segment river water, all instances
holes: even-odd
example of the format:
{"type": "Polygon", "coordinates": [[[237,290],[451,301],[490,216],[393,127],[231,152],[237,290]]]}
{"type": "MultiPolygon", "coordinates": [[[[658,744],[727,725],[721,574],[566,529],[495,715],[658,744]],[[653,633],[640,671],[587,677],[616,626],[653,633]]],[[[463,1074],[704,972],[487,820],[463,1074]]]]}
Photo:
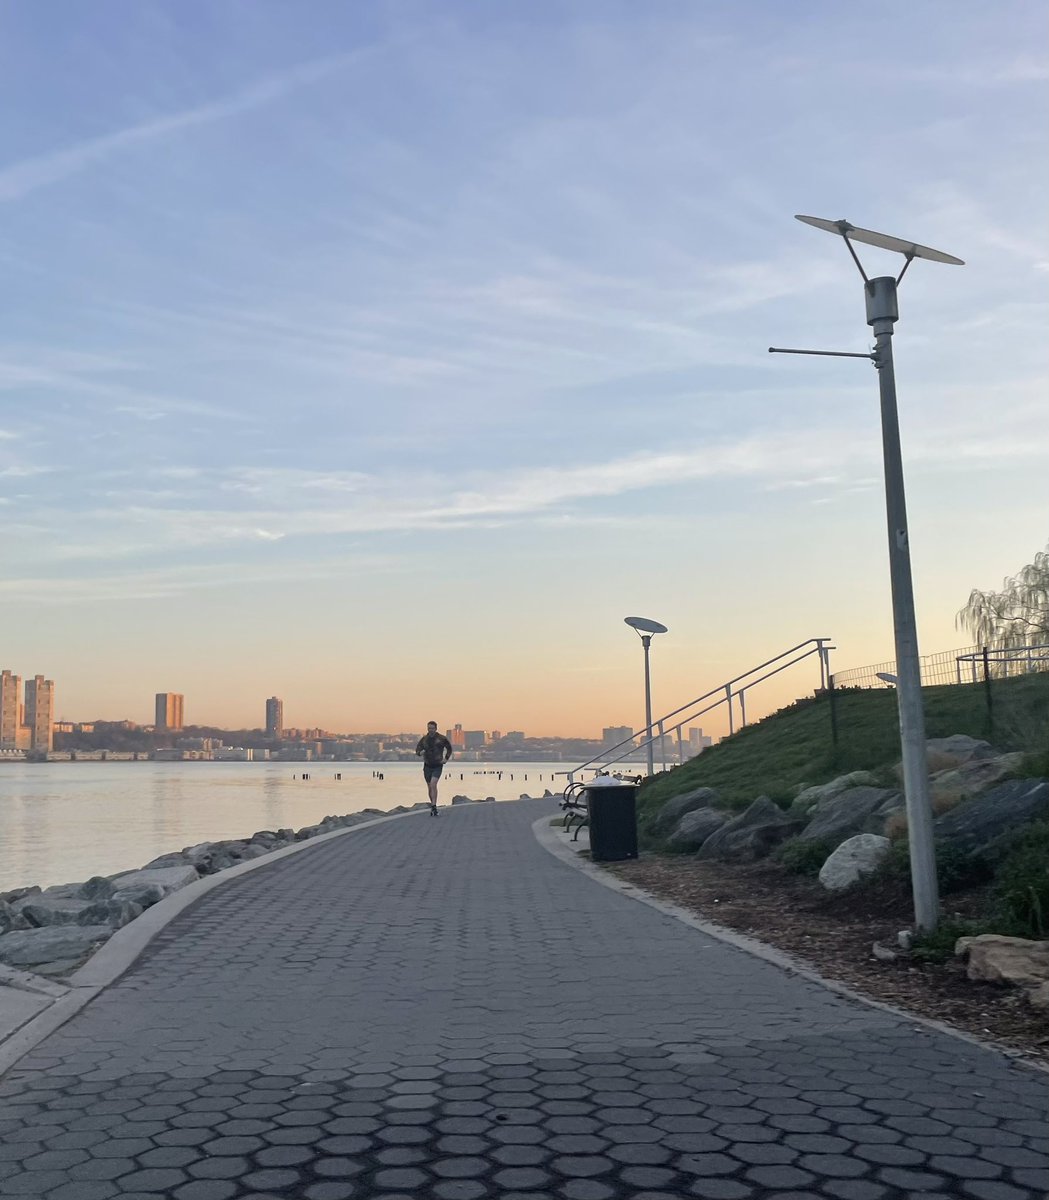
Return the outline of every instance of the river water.
{"type": "MultiPolygon", "coordinates": [[[[245,837],[261,829],[298,828],[319,822],[325,815],[341,815],[369,808],[386,810],[427,800],[419,763],[60,762],[43,764],[0,762],[0,891],[32,884],[47,886],[140,867],[153,858],[199,842],[245,837]]],[[[448,803],[455,794],[502,800],[563,790],[566,780],[563,764],[453,762],[446,769],[440,785],[440,803],[448,803]]]]}

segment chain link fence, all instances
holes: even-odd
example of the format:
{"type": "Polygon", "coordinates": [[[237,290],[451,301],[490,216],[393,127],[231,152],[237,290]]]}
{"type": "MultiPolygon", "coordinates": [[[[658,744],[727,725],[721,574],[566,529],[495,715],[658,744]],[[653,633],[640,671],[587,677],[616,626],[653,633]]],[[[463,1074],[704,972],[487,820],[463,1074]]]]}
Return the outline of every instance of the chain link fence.
{"type": "MultiPolygon", "coordinates": [[[[1049,671],[1049,644],[1006,649],[992,649],[976,645],[920,657],[921,686],[976,683],[988,680],[1011,678],[1049,671]]],[[[834,673],[833,678],[835,688],[876,687],[883,688],[893,686],[897,664],[891,660],[886,662],[834,673]]]]}

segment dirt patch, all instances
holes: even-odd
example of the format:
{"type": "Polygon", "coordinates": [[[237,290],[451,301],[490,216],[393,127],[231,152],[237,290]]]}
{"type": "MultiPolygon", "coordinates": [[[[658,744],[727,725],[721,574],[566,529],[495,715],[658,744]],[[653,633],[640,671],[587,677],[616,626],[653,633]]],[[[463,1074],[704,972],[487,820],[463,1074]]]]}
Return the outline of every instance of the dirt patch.
{"type": "MultiPolygon", "coordinates": [[[[695,861],[686,857],[643,856],[639,861],[606,865],[606,869],[639,888],[737,932],[743,933],[785,952],[824,975],[874,999],[949,1025],[1049,1064],[1049,1018],[1028,1007],[1023,991],[968,982],[962,962],[953,959],[943,964],[919,963],[903,958],[883,963],[871,954],[874,941],[895,949],[897,932],[913,924],[908,882],[890,877],[855,892],[833,895],[809,879],[791,874],[776,863],[734,865],[695,861]]],[[[984,897],[978,888],[944,898],[944,916],[969,917],[979,912],[984,897]]]]}

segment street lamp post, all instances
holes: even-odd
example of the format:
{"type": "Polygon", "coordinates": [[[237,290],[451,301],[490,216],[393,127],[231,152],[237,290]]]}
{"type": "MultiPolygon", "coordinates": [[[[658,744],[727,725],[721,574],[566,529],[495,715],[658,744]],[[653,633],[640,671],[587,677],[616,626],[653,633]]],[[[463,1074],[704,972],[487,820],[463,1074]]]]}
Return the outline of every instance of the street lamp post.
{"type": "Polygon", "coordinates": [[[658,622],[640,617],[626,617],[624,622],[636,630],[642,641],[644,657],[645,701],[645,717],[648,736],[647,745],[647,764],[649,777],[654,776],[654,751],[652,733],[651,683],[650,674],[650,648],[652,635],[669,632],[667,627],[658,622]]]}
{"type": "Polygon", "coordinates": [[[891,586],[896,656],[896,685],[899,716],[915,925],[921,931],[933,931],[937,925],[939,904],[917,635],[892,345],[893,328],[898,318],[897,286],[915,257],[961,266],[962,260],[924,246],[857,227],[844,220],[834,221],[799,215],[798,220],[842,237],[864,281],[866,318],[875,336],[875,351],[864,355],[839,352],[773,349],[769,351],[869,358],[878,370],[881,414],[891,586]],[[906,261],[899,275],[869,279],[851,243],[861,242],[904,254],[906,261]]]}

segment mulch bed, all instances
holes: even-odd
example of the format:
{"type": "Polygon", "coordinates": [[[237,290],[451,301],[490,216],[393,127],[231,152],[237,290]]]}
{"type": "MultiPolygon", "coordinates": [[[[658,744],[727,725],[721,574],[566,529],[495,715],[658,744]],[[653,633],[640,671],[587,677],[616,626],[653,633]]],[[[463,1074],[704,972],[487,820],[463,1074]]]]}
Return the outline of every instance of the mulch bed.
{"type": "MultiPolygon", "coordinates": [[[[912,925],[913,912],[908,882],[889,878],[845,894],[830,894],[811,879],[791,874],[777,864],[766,862],[745,865],[698,862],[689,858],[645,855],[640,860],[607,865],[618,877],[659,898],[666,899],[706,919],[780,949],[824,976],[877,1000],[957,1028],[1049,1065],[1049,1018],[1027,1006],[1024,991],[968,982],[961,960],[952,959],[942,964],[915,962],[902,957],[890,963],[877,960],[871,952],[874,941],[895,950],[897,932],[912,925]]],[[[946,896],[942,905],[945,917],[977,915],[984,895],[979,888],[946,896]]]]}

